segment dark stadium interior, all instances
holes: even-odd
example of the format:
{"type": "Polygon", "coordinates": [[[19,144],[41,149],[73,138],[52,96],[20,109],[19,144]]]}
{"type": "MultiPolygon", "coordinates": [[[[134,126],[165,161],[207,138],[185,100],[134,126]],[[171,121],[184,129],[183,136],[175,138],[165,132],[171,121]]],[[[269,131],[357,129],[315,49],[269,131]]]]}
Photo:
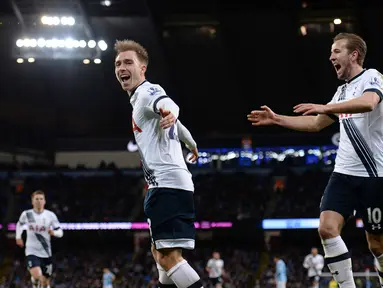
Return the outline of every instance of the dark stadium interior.
{"type": "MultiPolygon", "coordinates": [[[[379,24],[383,10],[383,1],[357,0],[230,1],[110,0],[109,5],[99,0],[0,0],[0,132],[0,287],[31,287],[23,250],[15,245],[14,225],[22,211],[31,207],[30,196],[33,191],[42,190],[46,193],[47,208],[55,212],[62,223],[105,223],[145,223],[143,204],[146,188],[137,150],[126,146],[134,145],[129,98],[115,79],[113,45],[117,39],[132,39],[143,44],[149,52],[148,81],[161,85],[180,107],[180,118],[197,142],[201,158],[197,165],[187,164],[193,175],[198,228],[196,250],[186,253],[186,258],[201,276],[207,288],[205,265],[215,248],[219,250],[225,262],[226,277],[224,287],[274,287],[273,255],[280,254],[285,259],[289,273],[288,287],[308,287],[302,263],[304,257],[314,245],[323,253],[316,227],[303,227],[296,221],[289,227],[267,230],[262,225],[264,219],[318,219],[322,194],[333,167],[337,147],[333,137],[340,131],[337,123],[318,133],[293,132],[279,127],[252,127],[246,116],[250,111],[266,104],[279,114],[294,115],[293,106],[300,103],[327,104],[341,83],[337,78],[329,59],[333,37],[340,32],[353,32],[362,36],[368,45],[365,67],[382,71],[383,26],[379,24]],[[24,51],[15,45],[17,39],[52,33],[54,27],[43,27],[39,20],[44,14],[68,15],[81,19],[77,33],[89,39],[105,40],[109,47],[100,54],[101,64],[84,64],[80,58],[56,59],[39,51],[34,63],[16,63],[24,51]],[[221,222],[230,223],[229,227],[214,226],[221,222]],[[343,20],[341,24],[334,24],[335,17],[343,20]]],[[[55,271],[51,287],[102,287],[102,268],[109,267],[118,276],[114,287],[157,287],[157,270],[151,255],[147,228],[89,228],[72,225],[61,239],[53,239],[55,271]]],[[[364,231],[356,225],[360,222],[357,214],[346,225],[343,237],[353,255],[353,271],[363,273],[356,277],[357,287],[377,287],[377,278],[373,276],[373,259],[367,248],[364,231]]],[[[324,277],[320,287],[328,287],[331,277],[324,277]]],[[[64,28],[59,35],[71,35],[64,28]]]]}

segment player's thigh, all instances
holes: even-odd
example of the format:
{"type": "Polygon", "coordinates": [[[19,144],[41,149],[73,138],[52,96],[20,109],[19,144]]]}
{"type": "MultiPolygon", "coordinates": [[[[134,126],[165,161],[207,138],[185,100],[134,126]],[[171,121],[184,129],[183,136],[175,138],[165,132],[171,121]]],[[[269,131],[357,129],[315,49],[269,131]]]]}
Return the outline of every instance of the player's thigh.
{"type": "Polygon", "coordinates": [[[277,282],[277,286],[276,284],[277,288],[286,288],[286,282],[278,281],[277,282]]]}
{"type": "Polygon", "coordinates": [[[42,275],[42,271],[41,267],[42,263],[41,262],[41,258],[38,257],[34,255],[28,255],[26,258],[27,263],[27,267],[30,273],[33,278],[38,279],[42,275]]]}
{"type": "Polygon", "coordinates": [[[215,278],[209,278],[209,281],[212,287],[216,287],[220,282],[219,283],[219,278],[217,277],[215,278]]]}
{"type": "Polygon", "coordinates": [[[162,188],[155,188],[149,190],[145,198],[144,207],[145,213],[148,219],[149,226],[153,245],[156,250],[167,249],[194,249],[195,241],[195,229],[194,224],[195,214],[193,192],[178,189],[162,188]]]}
{"type": "MultiPolygon", "coordinates": [[[[354,181],[352,176],[347,175],[334,172],[330,177],[330,178],[323,194],[320,205],[320,210],[321,214],[326,214],[330,215],[330,213],[323,213],[329,211],[335,212],[343,216],[338,218],[337,222],[343,222],[337,224],[343,225],[343,223],[349,219],[349,217],[353,215],[353,211],[356,209],[357,201],[355,193],[354,181]]],[[[333,221],[335,217],[322,217],[320,225],[328,225],[327,221],[333,221]]]]}
{"type": "Polygon", "coordinates": [[[49,279],[53,273],[53,266],[52,259],[50,258],[42,258],[41,265],[42,275],[47,279],[49,279]]]}
{"type": "MultiPolygon", "coordinates": [[[[358,207],[357,209],[358,213],[362,218],[365,231],[372,235],[383,235],[383,177],[376,178],[372,177],[361,177],[358,194],[358,207]]],[[[375,239],[380,239],[380,237],[375,237],[375,239]]]]}

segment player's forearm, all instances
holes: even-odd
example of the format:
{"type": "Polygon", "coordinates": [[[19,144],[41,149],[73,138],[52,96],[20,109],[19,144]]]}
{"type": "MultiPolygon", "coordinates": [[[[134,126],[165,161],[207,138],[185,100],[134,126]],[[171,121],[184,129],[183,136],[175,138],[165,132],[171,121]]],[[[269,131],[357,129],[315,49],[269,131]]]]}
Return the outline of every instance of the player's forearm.
{"type": "Polygon", "coordinates": [[[178,118],[179,114],[179,110],[180,110],[177,104],[171,99],[167,97],[167,98],[162,99],[158,102],[157,107],[158,112],[160,109],[161,108],[165,110],[169,110],[175,117],[176,118],[178,118]]]}
{"type": "Polygon", "coordinates": [[[22,238],[23,228],[22,230],[22,225],[18,222],[17,221],[16,228],[16,234],[15,232],[16,236],[16,239],[20,239],[22,238]]]}
{"type": "Polygon", "coordinates": [[[180,140],[185,143],[188,149],[191,150],[195,149],[197,146],[197,145],[190,132],[179,120],[177,121],[178,135],[180,140]]]}
{"type": "Polygon", "coordinates": [[[367,101],[361,97],[359,98],[353,99],[345,102],[329,104],[325,105],[325,110],[326,114],[348,113],[363,113],[372,111],[375,107],[375,104],[370,101],[367,101]]]}
{"type": "Polygon", "coordinates": [[[276,124],[282,127],[287,128],[293,130],[305,132],[316,132],[320,130],[315,120],[316,120],[316,116],[294,116],[276,115],[277,119],[276,120],[276,124]]]}

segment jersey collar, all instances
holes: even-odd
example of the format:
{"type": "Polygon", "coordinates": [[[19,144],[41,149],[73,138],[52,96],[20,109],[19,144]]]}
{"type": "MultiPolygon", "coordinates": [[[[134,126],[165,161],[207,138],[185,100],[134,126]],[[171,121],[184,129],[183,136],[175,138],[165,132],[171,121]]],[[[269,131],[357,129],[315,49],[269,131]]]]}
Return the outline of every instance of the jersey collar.
{"type": "Polygon", "coordinates": [[[361,76],[366,70],[367,69],[363,69],[360,73],[354,76],[354,77],[347,81],[346,82],[348,85],[350,83],[361,76]]]}
{"type": "Polygon", "coordinates": [[[138,88],[146,82],[148,81],[146,80],[143,81],[143,82],[138,85],[138,86],[134,88],[130,94],[130,98],[133,97],[134,94],[138,88]]]}

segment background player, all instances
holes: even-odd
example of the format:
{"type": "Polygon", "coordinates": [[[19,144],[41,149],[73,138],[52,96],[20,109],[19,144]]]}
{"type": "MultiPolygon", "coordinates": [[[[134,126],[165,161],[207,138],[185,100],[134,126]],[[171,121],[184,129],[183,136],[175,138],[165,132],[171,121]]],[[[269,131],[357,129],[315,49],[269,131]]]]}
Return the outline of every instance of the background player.
{"type": "Polygon", "coordinates": [[[61,238],[63,235],[63,231],[60,227],[60,224],[55,214],[51,211],[44,209],[46,203],[45,199],[45,195],[43,191],[36,191],[32,193],[31,197],[33,209],[23,211],[16,226],[16,242],[19,247],[24,247],[24,243],[22,239],[23,225],[27,225],[27,237],[25,253],[26,255],[27,264],[31,277],[32,284],[34,288],[39,287],[39,280],[40,282],[40,287],[49,287],[49,278],[51,277],[53,268],[51,258],[52,254],[51,249],[51,236],[61,238]]]}
{"type": "Polygon", "coordinates": [[[104,268],[103,271],[103,277],[102,281],[103,285],[103,288],[113,288],[113,282],[115,279],[115,275],[108,269],[110,268],[104,268]]]}
{"type": "Polygon", "coordinates": [[[324,266],[324,260],[323,256],[318,253],[318,249],[314,247],[311,249],[311,253],[306,256],[303,263],[304,268],[308,270],[307,272],[308,274],[308,278],[312,286],[310,287],[315,288],[319,288],[319,284],[321,273],[322,275],[322,270],[324,266]]]}
{"type": "Polygon", "coordinates": [[[224,272],[224,262],[221,258],[219,252],[213,252],[212,257],[212,258],[208,260],[205,270],[209,273],[209,279],[212,285],[217,288],[221,288],[222,286],[223,281],[222,277],[224,272]]]}
{"type": "Polygon", "coordinates": [[[287,270],[285,262],[278,256],[275,256],[274,258],[274,262],[276,265],[275,279],[276,283],[276,288],[286,288],[287,278],[287,270]]]}
{"type": "Polygon", "coordinates": [[[346,84],[340,86],[334,96],[331,102],[325,105],[307,103],[294,106],[294,113],[303,113],[303,116],[289,116],[277,115],[268,106],[262,106],[262,110],[252,111],[248,118],[254,126],[267,125],[276,125],[300,131],[314,132],[319,131],[333,123],[338,116],[340,124],[340,141],[335,163],[335,167],[323,195],[320,207],[320,220],[319,233],[322,240],[327,265],[335,280],[339,283],[340,287],[355,287],[352,270],[352,264],[349,252],[340,234],[345,221],[357,210],[362,217],[370,250],[375,257],[380,282],[383,287],[383,239],[382,235],[383,181],[383,107],[380,103],[383,97],[383,76],[375,69],[363,70],[363,63],[368,49],[363,39],[354,34],[340,33],[334,39],[332,46],[330,59],[336,71],[338,79],[345,80],[346,84]]]}
{"type": "Polygon", "coordinates": [[[139,43],[130,40],[116,41],[115,48],[117,54],[115,60],[115,74],[124,91],[128,93],[133,108],[132,119],[133,130],[140,155],[145,178],[149,186],[144,203],[144,208],[149,224],[152,241],[152,252],[157,264],[159,275],[160,287],[177,287],[184,288],[188,287],[195,288],[202,287],[200,277],[182,256],[182,249],[194,249],[195,243],[195,229],[194,224],[195,214],[193,194],[194,190],[191,174],[188,170],[183,155],[178,134],[178,126],[174,124],[179,114],[179,107],[166,94],[161,86],[146,81],[145,73],[148,65],[148,53],[139,43]]]}

